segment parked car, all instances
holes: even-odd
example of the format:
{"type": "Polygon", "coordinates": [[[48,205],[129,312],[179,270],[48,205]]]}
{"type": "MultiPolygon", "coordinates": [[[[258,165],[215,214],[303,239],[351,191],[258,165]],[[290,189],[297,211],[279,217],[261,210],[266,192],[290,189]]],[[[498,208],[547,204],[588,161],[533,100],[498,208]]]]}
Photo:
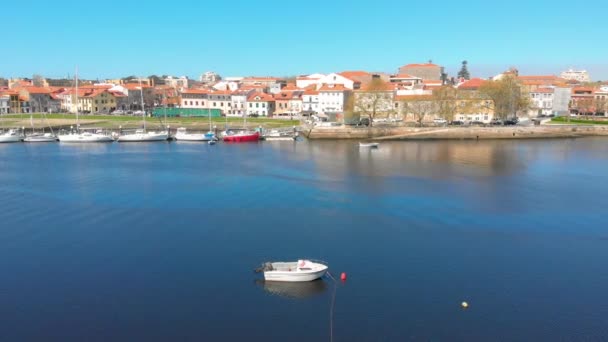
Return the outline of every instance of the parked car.
{"type": "Polygon", "coordinates": [[[446,119],[442,118],[436,118],[432,121],[436,124],[439,124],[444,125],[442,124],[446,124],[449,122],[446,119]]]}
{"type": "Polygon", "coordinates": [[[116,110],[114,111],[110,114],[117,115],[124,115],[125,113],[125,111],[121,110],[116,110]]]}
{"type": "Polygon", "coordinates": [[[485,126],[485,123],[481,121],[472,121],[471,120],[470,125],[475,126],[485,126]]]}
{"type": "Polygon", "coordinates": [[[518,118],[510,118],[512,119],[508,119],[504,121],[504,125],[515,125],[519,122],[518,118]]]}
{"type": "Polygon", "coordinates": [[[357,124],[357,126],[369,126],[370,124],[370,119],[366,117],[362,117],[364,118],[361,118],[357,124]]]}
{"type": "Polygon", "coordinates": [[[448,124],[452,125],[456,125],[454,126],[459,125],[457,126],[461,125],[464,125],[464,122],[463,121],[455,120],[453,121],[452,121],[448,124]]]}
{"type": "Polygon", "coordinates": [[[491,125],[503,125],[503,121],[499,119],[494,119],[491,121],[491,125]]]}

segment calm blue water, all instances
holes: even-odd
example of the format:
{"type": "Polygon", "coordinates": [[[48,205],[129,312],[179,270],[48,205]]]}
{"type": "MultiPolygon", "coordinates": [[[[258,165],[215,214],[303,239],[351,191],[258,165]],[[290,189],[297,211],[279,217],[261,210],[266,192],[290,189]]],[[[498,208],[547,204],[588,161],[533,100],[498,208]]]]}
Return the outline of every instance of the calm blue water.
{"type": "Polygon", "coordinates": [[[334,341],[608,340],[608,139],[581,139],[571,140],[467,142],[385,142],[377,151],[360,151],[355,142],[316,142],[209,145],[174,143],[82,145],[0,145],[0,340],[110,341],[199,340],[329,341],[332,280],[293,288],[260,283],[252,271],[260,262],[308,257],[328,261],[334,276],[346,271],[350,279],[337,287],[333,326],[334,341]],[[464,299],[471,305],[465,312],[459,305],[464,299]]]}

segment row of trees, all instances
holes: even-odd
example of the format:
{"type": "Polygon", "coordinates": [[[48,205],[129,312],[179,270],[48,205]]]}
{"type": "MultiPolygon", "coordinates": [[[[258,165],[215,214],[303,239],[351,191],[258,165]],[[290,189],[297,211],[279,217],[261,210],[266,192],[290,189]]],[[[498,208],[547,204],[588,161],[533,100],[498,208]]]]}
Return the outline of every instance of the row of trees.
{"type": "Polygon", "coordinates": [[[522,90],[522,86],[514,76],[507,75],[498,80],[485,82],[476,90],[462,90],[449,86],[443,86],[435,89],[431,95],[419,95],[405,96],[395,99],[389,85],[380,79],[375,79],[362,91],[355,94],[346,105],[346,111],[356,115],[364,115],[370,118],[371,124],[379,115],[386,116],[397,114],[411,114],[420,125],[428,117],[434,115],[452,122],[458,113],[476,113],[493,111],[494,117],[504,120],[516,116],[517,112],[527,110],[530,105],[530,99],[522,90]]]}

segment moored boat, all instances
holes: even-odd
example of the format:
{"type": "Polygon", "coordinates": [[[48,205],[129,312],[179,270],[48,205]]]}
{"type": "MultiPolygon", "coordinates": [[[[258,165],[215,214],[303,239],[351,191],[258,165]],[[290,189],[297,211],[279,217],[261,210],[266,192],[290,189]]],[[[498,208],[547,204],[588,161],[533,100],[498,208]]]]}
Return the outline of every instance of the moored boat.
{"type": "Polygon", "coordinates": [[[58,141],[58,137],[51,133],[37,133],[25,137],[24,142],[54,142],[58,141]]]}
{"type": "Polygon", "coordinates": [[[245,131],[236,133],[229,131],[223,137],[223,141],[226,142],[254,142],[259,141],[260,137],[260,133],[258,132],[245,131]]]}
{"type": "Polygon", "coordinates": [[[296,262],[268,262],[264,264],[258,269],[255,271],[264,273],[264,279],[268,281],[295,282],[306,282],[315,280],[321,278],[327,272],[328,266],[317,262],[313,262],[309,260],[299,260],[296,262]]]}
{"type": "Polygon", "coordinates": [[[114,141],[111,136],[106,135],[99,131],[93,132],[89,132],[85,131],[81,132],[77,130],[76,132],[72,132],[65,134],[61,134],[57,136],[58,140],[63,143],[101,143],[112,142],[114,141]]]}
{"type": "Polygon", "coordinates": [[[359,145],[360,148],[377,148],[379,147],[379,143],[364,143],[360,142],[359,145]]]}
{"type": "Polygon", "coordinates": [[[186,128],[180,126],[177,130],[173,138],[179,141],[207,141],[216,140],[215,133],[210,131],[206,133],[188,133],[186,128]]]}
{"type": "Polygon", "coordinates": [[[137,129],[134,133],[128,134],[120,135],[117,140],[119,142],[145,142],[164,141],[168,140],[169,136],[167,131],[158,132],[146,131],[142,129],[137,129]]]}
{"type": "Polygon", "coordinates": [[[1,133],[0,134],[0,143],[7,143],[18,142],[22,141],[24,137],[23,136],[18,130],[14,129],[11,129],[5,132],[1,133]]]}

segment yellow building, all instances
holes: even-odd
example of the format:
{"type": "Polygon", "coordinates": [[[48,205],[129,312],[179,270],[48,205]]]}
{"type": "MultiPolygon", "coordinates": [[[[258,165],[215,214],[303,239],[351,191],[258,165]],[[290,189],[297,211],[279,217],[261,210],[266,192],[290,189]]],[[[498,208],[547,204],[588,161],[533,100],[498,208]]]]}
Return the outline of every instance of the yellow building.
{"type": "Polygon", "coordinates": [[[78,106],[81,113],[109,113],[116,110],[117,106],[116,97],[110,92],[106,89],[83,89],[81,93],[79,90],[78,106]]]}

